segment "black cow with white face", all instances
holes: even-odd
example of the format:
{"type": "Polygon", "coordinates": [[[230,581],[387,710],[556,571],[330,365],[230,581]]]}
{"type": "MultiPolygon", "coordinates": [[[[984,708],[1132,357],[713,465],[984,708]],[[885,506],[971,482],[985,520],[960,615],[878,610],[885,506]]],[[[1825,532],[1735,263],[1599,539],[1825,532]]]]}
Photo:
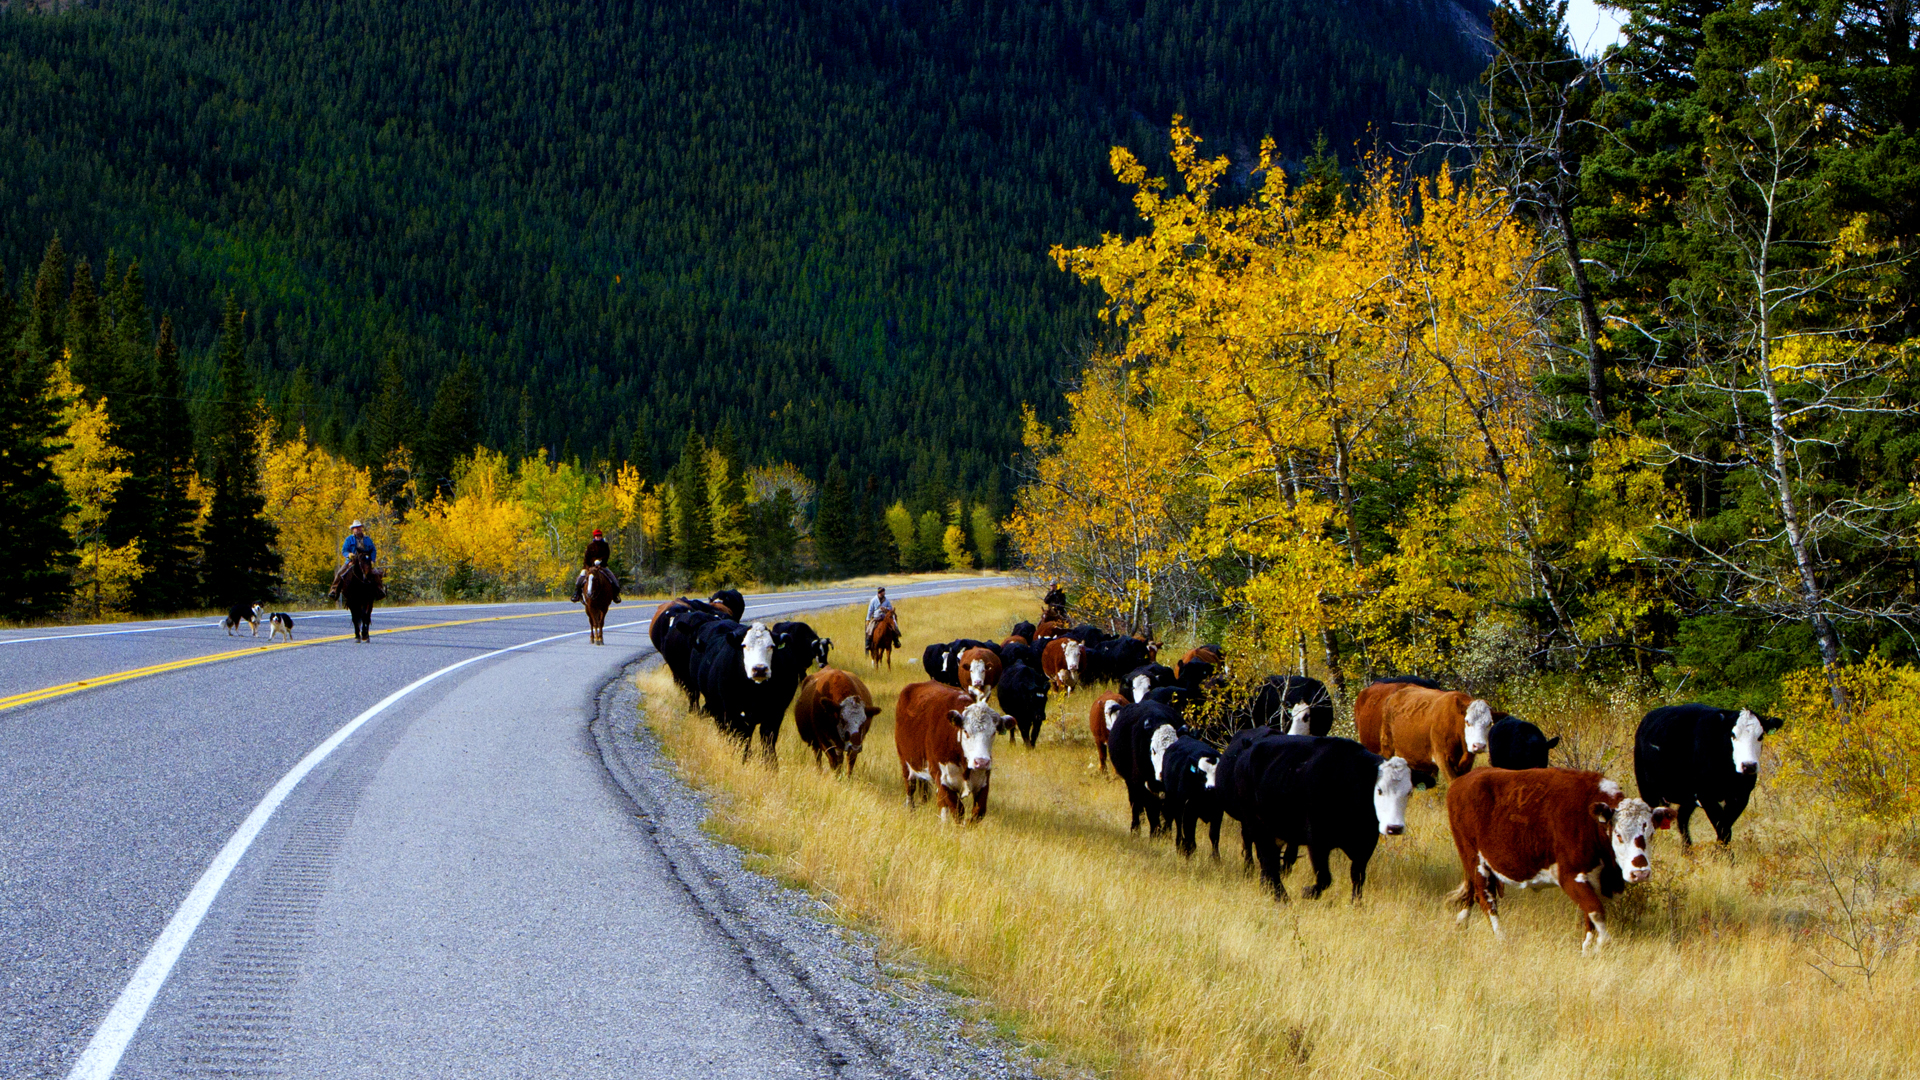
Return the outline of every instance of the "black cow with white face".
{"type": "Polygon", "coordinates": [[[762,754],[770,765],[776,763],[777,740],[787,710],[807,668],[817,657],[817,637],[804,622],[782,622],[771,628],[761,621],[745,626],[731,620],[717,620],[703,627],[696,645],[694,664],[706,709],[723,732],[743,742],[743,758],[751,753],[754,733],[759,731],[762,754]]]}
{"type": "Polygon", "coordinates": [[[1197,848],[1197,824],[1203,820],[1209,824],[1213,858],[1219,858],[1219,837],[1223,812],[1219,789],[1215,787],[1220,751],[1209,743],[1189,735],[1180,735],[1165,752],[1160,762],[1160,781],[1165,793],[1165,812],[1173,824],[1176,849],[1189,858],[1197,848]]]}
{"type": "Polygon", "coordinates": [[[1236,728],[1255,728],[1271,725],[1286,731],[1293,727],[1297,705],[1307,705],[1305,716],[1306,732],[1316,736],[1329,735],[1335,720],[1335,711],[1331,695],[1324,683],[1308,675],[1268,675],[1231,715],[1236,728]]]}
{"type": "Polygon", "coordinates": [[[1370,858],[1381,835],[1398,835],[1405,830],[1405,807],[1413,789],[1411,772],[1403,758],[1383,759],[1348,739],[1270,734],[1240,733],[1224,753],[1216,771],[1224,809],[1242,822],[1243,844],[1258,854],[1263,877],[1282,901],[1288,898],[1283,881],[1302,846],[1307,848],[1316,879],[1305,895],[1316,899],[1331,883],[1330,854],[1337,849],[1349,856],[1353,900],[1360,899],[1370,858]]]}
{"type": "Polygon", "coordinates": [[[1121,680],[1121,693],[1135,703],[1146,700],[1148,692],[1155,689],[1176,685],[1177,680],[1172,669],[1156,663],[1149,663],[1130,670],[1121,680]]]}
{"type": "Polygon", "coordinates": [[[1560,743],[1559,735],[1549,740],[1536,725],[1516,717],[1502,714],[1498,717],[1489,729],[1488,740],[1488,762],[1493,767],[1513,770],[1549,767],[1549,751],[1560,743]]]}
{"type": "Polygon", "coordinates": [[[1041,671],[1024,663],[1016,663],[1003,670],[997,687],[998,701],[1003,712],[1012,717],[1017,734],[1032,749],[1035,745],[1043,722],[1051,683],[1041,671]]]}
{"type": "Polygon", "coordinates": [[[1677,823],[1684,845],[1691,845],[1689,822],[1696,805],[1705,811],[1721,845],[1730,844],[1732,827],[1746,807],[1757,782],[1761,742],[1766,733],[1780,729],[1783,721],[1744,709],[1734,710],[1691,703],[1654,709],[1642,719],[1635,737],[1635,772],[1641,798],[1653,806],[1670,805],[1677,809],[1677,823]]]}
{"type": "Polygon", "coordinates": [[[941,642],[927,645],[923,652],[922,662],[929,678],[956,688],[960,686],[957,659],[959,651],[952,648],[952,643],[941,642]]]}
{"type": "Polygon", "coordinates": [[[1180,715],[1169,707],[1155,702],[1145,702],[1124,706],[1118,712],[1108,735],[1108,750],[1115,772],[1126,782],[1131,813],[1130,830],[1137,832],[1142,815],[1148,819],[1149,836],[1158,836],[1164,830],[1162,788],[1156,775],[1154,746],[1157,739],[1162,753],[1176,740],[1181,731],[1180,715]]]}

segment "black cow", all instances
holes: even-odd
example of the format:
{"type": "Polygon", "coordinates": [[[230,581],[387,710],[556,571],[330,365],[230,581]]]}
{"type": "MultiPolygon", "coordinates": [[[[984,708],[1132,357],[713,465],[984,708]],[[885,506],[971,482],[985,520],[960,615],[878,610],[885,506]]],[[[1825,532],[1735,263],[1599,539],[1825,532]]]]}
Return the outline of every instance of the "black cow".
{"type": "Polygon", "coordinates": [[[738,621],[744,618],[746,603],[740,592],[731,588],[714,591],[708,602],[725,610],[721,614],[730,616],[733,620],[738,621]]]}
{"type": "Polygon", "coordinates": [[[1136,702],[1144,700],[1147,692],[1154,689],[1177,685],[1173,670],[1157,663],[1149,663],[1132,669],[1120,680],[1122,695],[1136,702]]]}
{"type": "Polygon", "coordinates": [[[1035,745],[1043,722],[1051,683],[1041,671],[1024,663],[1015,663],[1003,670],[997,687],[998,699],[1001,709],[1014,718],[1015,730],[1031,749],[1035,745]]]}
{"type": "Polygon", "coordinates": [[[1180,664],[1176,680],[1177,684],[1196,693],[1203,693],[1217,670],[1216,665],[1208,661],[1200,660],[1187,660],[1180,664]]]}
{"type": "Polygon", "coordinates": [[[1635,737],[1635,773],[1641,798],[1653,805],[1674,805],[1683,844],[1691,846],[1689,822],[1696,805],[1705,811],[1721,845],[1730,845],[1732,826],[1746,807],[1757,781],[1761,739],[1782,725],[1782,720],[1758,715],[1746,709],[1732,710],[1691,703],[1654,709],[1642,719],[1635,737]]]}
{"type": "Polygon", "coordinates": [[[951,643],[943,643],[928,644],[923,652],[922,662],[929,678],[957,688],[959,684],[959,673],[955,659],[958,653],[952,649],[951,643]]]}
{"type": "Polygon", "coordinates": [[[725,617],[707,602],[682,598],[668,603],[657,612],[649,628],[650,639],[665,661],[675,681],[688,695],[690,709],[700,706],[700,694],[693,666],[693,654],[701,629],[706,625],[725,617]]]}
{"type": "Polygon", "coordinates": [[[1009,632],[1009,636],[1017,636],[1025,639],[1030,643],[1034,640],[1037,630],[1036,625],[1029,621],[1022,621],[1015,624],[1009,632]]]}
{"type": "Polygon", "coordinates": [[[1154,776],[1151,754],[1155,732],[1168,726],[1177,734],[1180,730],[1180,717],[1173,709],[1153,701],[1125,706],[1119,710],[1108,736],[1108,751],[1115,771],[1126,783],[1131,813],[1130,830],[1137,832],[1142,814],[1148,819],[1149,836],[1158,836],[1164,829],[1160,783],[1154,776]]]}
{"type": "Polygon", "coordinates": [[[1144,700],[1168,706],[1181,716],[1183,722],[1191,719],[1195,708],[1203,699],[1201,695],[1182,686],[1174,685],[1160,687],[1150,690],[1144,700]]]}
{"type": "Polygon", "coordinates": [[[1124,675],[1152,662],[1152,649],[1149,643],[1133,637],[1108,639],[1088,646],[1082,656],[1082,682],[1119,682],[1124,675]]]}
{"type": "Polygon", "coordinates": [[[1291,724],[1291,712],[1294,705],[1304,703],[1308,705],[1309,733],[1315,736],[1324,736],[1330,733],[1335,720],[1335,711],[1330,693],[1322,682],[1307,675],[1268,675],[1230,715],[1236,729],[1273,726],[1285,732],[1291,724]]]}
{"type": "Polygon", "coordinates": [[[1000,648],[1000,655],[1004,665],[1010,667],[1017,664],[1024,664],[1037,670],[1040,665],[1040,650],[1034,645],[1015,643],[1003,644],[1000,648]]]}
{"type": "Polygon", "coordinates": [[[743,758],[751,753],[754,732],[759,731],[762,752],[769,764],[776,764],[777,741],[784,717],[806,668],[815,659],[817,637],[805,622],[783,622],[770,628],[760,621],[748,626],[729,620],[716,620],[702,627],[696,646],[694,662],[699,688],[705,699],[705,707],[722,731],[743,743],[743,758]]]}
{"type": "MultiPolygon", "coordinates": [[[[1269,735],[1249,741],[1229,775],[1232,787],[1221,793],[1225,810],[1240,819],[1244,835],[1258,854],[1263,876],[1281,900],[1288,899],[1283,880],[1302,846],[1307,848],[1315,879],[1305,896],[1316,899],[1331,883],[1330,854],[1337,849],[1349,856],[1353,900],[1361,899],[1368,863],[1381,835],[1397,835],[1405,830],[1405,805],[1412,791],[1412,774],[1402,759],[1382,759],[1351,740],[1309,736],[1269,735]]],[[[1218,772],[1227,770],[1225,754],[1218,772]]]]}
{"type": "Polygon", "coordinates": [[[962,638],[950,643],[950,647],[955,657],[971,648],[984,648],[992,652],[997,656],[1001,656],[1003,646],[997,642],[962,638]]]}
{"type": "Polygon", "coordinates": [[[1209,824],[1213,858],[1219,858],[1219,838],[1223,812],[1218,790],[1215,786],[1220,751],[1203,740],[1183,735],[1163,755],[1160,780],[1165,791],[1166,813],[1174,828],[1176,849],[1189,858],[1197,847],[1197,822],[1204,821],[1209,824]]]}
{"type": "Polygon", "coordinates": [[[1099,629],[1091,624],[1081,624],[1062,631],[1056,636],[1063,637],[1068,637],[1090,646],[1111,640],[1115,640],[1115,636],[1099,629]]]}
{"type": "Polygon", "coordinates": [[[1491,727],[1488,739],[1488,762],[1491,767],[1510,769],[1524,769],[1545,768],[1549,766],[1548,752],[1560,743],[1559,735],[1549,740],[1536,725],[1509,715],[1501,715],[1491,727]]]}

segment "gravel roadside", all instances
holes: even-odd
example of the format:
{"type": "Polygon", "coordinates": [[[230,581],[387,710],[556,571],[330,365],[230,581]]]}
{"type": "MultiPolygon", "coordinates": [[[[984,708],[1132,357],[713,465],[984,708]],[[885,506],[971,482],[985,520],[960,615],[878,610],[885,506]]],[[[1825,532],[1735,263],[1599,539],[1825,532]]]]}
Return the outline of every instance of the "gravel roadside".
{"type": "Polygon", "coordinates": [[[641,697],[633,676],[657,656],[633,664],[602,689],[591,731],[611,778],[633,802],[637,817],[691,897],[729,939],[803,1029],[810,1033],[842,1076],[997,1080],[1001,1078],[1082,1075],[1041,1060],[961,1017],[975,1002],[917,979],[882,960],[876,938],[831,921],[828,907],[816,898],[746,868],[743,850],[710,838],[701,827],[709,815],[709,798],[678,778],[652,731],[639,722],[641,697]]]}

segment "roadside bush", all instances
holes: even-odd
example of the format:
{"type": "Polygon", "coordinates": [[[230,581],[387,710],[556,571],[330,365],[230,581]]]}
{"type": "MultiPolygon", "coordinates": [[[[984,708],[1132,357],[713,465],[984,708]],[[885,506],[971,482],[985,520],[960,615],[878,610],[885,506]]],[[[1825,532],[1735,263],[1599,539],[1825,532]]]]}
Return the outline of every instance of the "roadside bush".
{"type": "Polygon", "coordinates": [[[1791,673],[1782,680],[1781,706],[1787,723],[1782,733],[1782,782],[1816,790],[1856,814],[1882,820],[1905,820],[1920,810],[1920,671],[1872,657],[1840,670],[1839,681],[1848,705],[1844,710],[1834,704],[1825,672],[1814,668],[1791,673]]]}

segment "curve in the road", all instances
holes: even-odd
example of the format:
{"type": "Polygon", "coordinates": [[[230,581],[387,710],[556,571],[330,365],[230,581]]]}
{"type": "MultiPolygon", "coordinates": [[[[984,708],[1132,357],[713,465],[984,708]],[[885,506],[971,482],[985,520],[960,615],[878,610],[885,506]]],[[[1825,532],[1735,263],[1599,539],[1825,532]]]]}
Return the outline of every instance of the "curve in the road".
{"type": "MultiPolygon", "coordinates": [[[[417,690],[453,672],[495,657],[591,632],[576,630],[513,645],[459,661],[422,677],[392,693],[345,724],[294,766],[261,800],[215,857],[152,946],[69,1074],[69,1080],[109,1080],[172,969],[254,839],[300,782],[364,725],[417,690]]],[[[648,626],[647,619],[605,627],[609,632],[648,626]]],[[[526,616],[504,616],[463,622],[493,621],[526,616]]]]}

